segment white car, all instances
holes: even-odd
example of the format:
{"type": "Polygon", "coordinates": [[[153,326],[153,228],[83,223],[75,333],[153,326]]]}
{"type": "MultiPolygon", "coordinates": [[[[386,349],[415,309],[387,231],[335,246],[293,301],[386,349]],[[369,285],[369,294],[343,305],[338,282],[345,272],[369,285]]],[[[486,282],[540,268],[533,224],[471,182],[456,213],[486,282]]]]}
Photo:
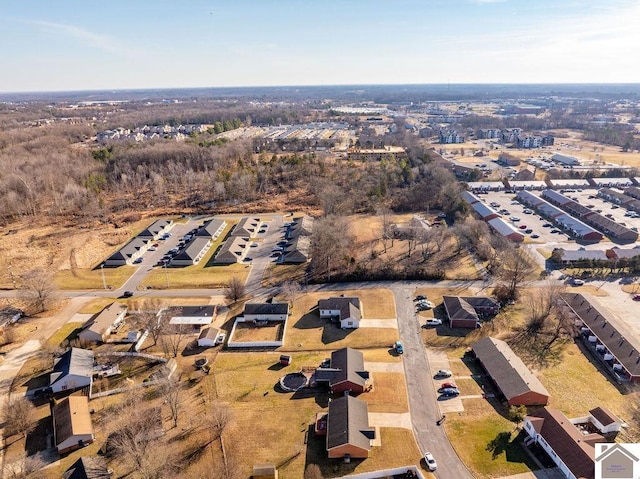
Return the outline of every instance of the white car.
{"type": "Polygon", "coordinates": [[[431,319],[427,319],[425,323],[426,326],[437,326],[442,324],[442,320],[441,319],[433,318],[431,319]]]}
{"type": "Polygon", "coordinates": [[[511,216],[510,220],[513,222],[517,222],[520,221],[520,218],[516,216],[511,216]]]}
{"type": "Polygon", "coordinates": [[[424,457],[427,466],[429,470],[433,472],[437,470],[437,463],[434,458],[432,454],[429,452],[425,452],[424,457]]]}
{"type": "Polygon", "coordinates": [[[574,286],[581,286],[585,284],[583,280],[575,278],[573,280],[572,278],[571,284],[574,286]]]}

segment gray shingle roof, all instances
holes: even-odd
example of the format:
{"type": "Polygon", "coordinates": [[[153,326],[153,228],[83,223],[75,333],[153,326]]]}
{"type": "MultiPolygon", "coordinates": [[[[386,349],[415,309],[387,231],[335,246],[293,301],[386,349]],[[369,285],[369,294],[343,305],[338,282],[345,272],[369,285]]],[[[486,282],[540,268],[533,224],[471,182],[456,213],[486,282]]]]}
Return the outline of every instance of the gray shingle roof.
{"type": "Polygon", "coordinates": [[[74,375],[92,377],[93,373],[94,357],[93,351],[79,348],[71,348],[55,361],[53,371],[63,373],[54,382],[54,383],[61,379],[67,375],[74,375]]]}
{"type": "Polygon", "coordinates": [[[548,392],[538,379],[504,341],[490,337],[486,337],[472,345],[473,350],[501,391],[508,400],[531,391],[549,397],[548,392]]]}
{"type": "Polygon", "coordinates": [[[370,440],[373,436],[373,430],[369,427],[367,403],[356,398],[347,395],[333,400],[329,404],[329,408],[327,426],[327,449],[329,450],[340,446],[349,444],[368,451],[372,448],[370,440]]]}

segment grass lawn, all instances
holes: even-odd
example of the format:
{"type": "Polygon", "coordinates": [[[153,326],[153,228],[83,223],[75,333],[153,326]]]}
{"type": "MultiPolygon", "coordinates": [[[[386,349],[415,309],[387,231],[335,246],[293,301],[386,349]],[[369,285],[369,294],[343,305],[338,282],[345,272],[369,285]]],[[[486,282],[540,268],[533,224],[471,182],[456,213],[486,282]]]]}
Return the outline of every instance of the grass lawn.
{"type": "Polygon", "coordinates": [[[247,342],[274,341],[278,341],[281,337],[281,331],[283,326],[283,322],[272,322],[265,326],[257,326],[252,323],[237,323],[232,340],[234,341],[247,342]]]}
{"type": "Polygon", "coordinates": [[[77,269],[74,275],[72,271],[67,269],[58,271],[54,274],[54,282],[59,289],[71,290],[94,289],[104,289],[102,274],[103,270],[106,284],[109,289],[119,289],[134,272],[136,268],[132,266],[121,266],[116,268],[77,269]]]}
{"type": "Polygon", "coordinates": [[[168,284],[170,289],[209,289],[222,287],[233,277],[239,277],[244,283],[249,273],[249,265],[239,264],[220,266],[214,266],[204,267],[205,259],[197,265],[180,268],[155,268],[148,274],[140,285],[138,289],[145,289],[149,287],[156,289],[166,289],[168,284]]]}
{"type": "Polygon", "coordinates": [[[404,413],[409,411],[405,380],[403,374],[395,373],[372,372],[374,388],[369,392],[365,392],[358,397],[368,403],[368,407],[370,412],[404,413]]]}
{"type": "Polygon", "coordinates": [[[514,430],[514,423],[506,419],[495,411],[485,400],[473,399],[464,400],[465,412],[460,415],[448,414],[444,427],[457,453],[465,464],[473,471],[475,477],[484,478],[493,478],[522,473],[537,469],[536,465],[523,450],[520,445],[523,437],[518,437],[519,431],[514,430]],[[473,407],[472,402],[480,403],[477,407],[473,407]]]}
{"type": "Polygon", "coordinates": [[[265,269],[261,283],[263,287],[270,287],[274,285],[283,283],[287,281],[295,281],[301,284],[303,284],[305,280],[305,272],[307,268],[307,264],[291,265],[278,265],[270,263],[265,269]]]}
{"type": "MultiPolygon", "coordinates": [[[[381,447],[372,447],[368,458],[363,460],[353,459],[350,464],[345,464],[340,460],[327,460],[325,438],[311,436],[307,445],[306,454],[306,464],[318,464],[322,471],[323,477],[328,478],[343,477],[350,474],[363,473],[421,463],[421,454],[418,449],[411,431],[398,428],[380,428],[381,447]]],[[[296,476],[287,475],[282,477],[302,477],[302,475],[296,476]]],[[[431,477],[428,473],[425,477],[431,477]]]]}

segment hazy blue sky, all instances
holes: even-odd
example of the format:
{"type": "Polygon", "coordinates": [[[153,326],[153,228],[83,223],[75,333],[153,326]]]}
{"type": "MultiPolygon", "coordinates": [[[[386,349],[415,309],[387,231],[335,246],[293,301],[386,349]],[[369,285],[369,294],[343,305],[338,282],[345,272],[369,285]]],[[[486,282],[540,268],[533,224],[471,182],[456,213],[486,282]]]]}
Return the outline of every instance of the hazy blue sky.
{"type": "Polygon", "coordinates": [[[61,90],[228,86],[399,83],[640,82],[640,0],[234,0],[230,1],[202,0],[112,0],[97,2],[82,0],[23,0],[2,3],[0,18],[0,92],[61,90]]]}

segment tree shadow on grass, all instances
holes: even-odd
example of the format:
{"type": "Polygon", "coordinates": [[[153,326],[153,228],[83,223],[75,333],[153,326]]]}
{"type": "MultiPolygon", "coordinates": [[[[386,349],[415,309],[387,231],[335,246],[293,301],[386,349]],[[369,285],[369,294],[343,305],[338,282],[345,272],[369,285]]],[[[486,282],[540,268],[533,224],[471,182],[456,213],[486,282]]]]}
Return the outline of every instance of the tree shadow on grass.
{"type": "Polygon", "coordinates": [[[34,430],[29,433],[26,438],[25,447],[27,455],[33,455],[40,451],[43,451],[47,449],[47,439],[52,430],[52,421],[50,416],[43,418],[38,421],[34,430]]]}
{"type": "Polygon", "coordinates": [[[509,445],[511,441],[511,432],[500,432],[486,445],[486,450],[492,453],[492,459],[495,459],[504,452],[505,452],[509,445]]]}

